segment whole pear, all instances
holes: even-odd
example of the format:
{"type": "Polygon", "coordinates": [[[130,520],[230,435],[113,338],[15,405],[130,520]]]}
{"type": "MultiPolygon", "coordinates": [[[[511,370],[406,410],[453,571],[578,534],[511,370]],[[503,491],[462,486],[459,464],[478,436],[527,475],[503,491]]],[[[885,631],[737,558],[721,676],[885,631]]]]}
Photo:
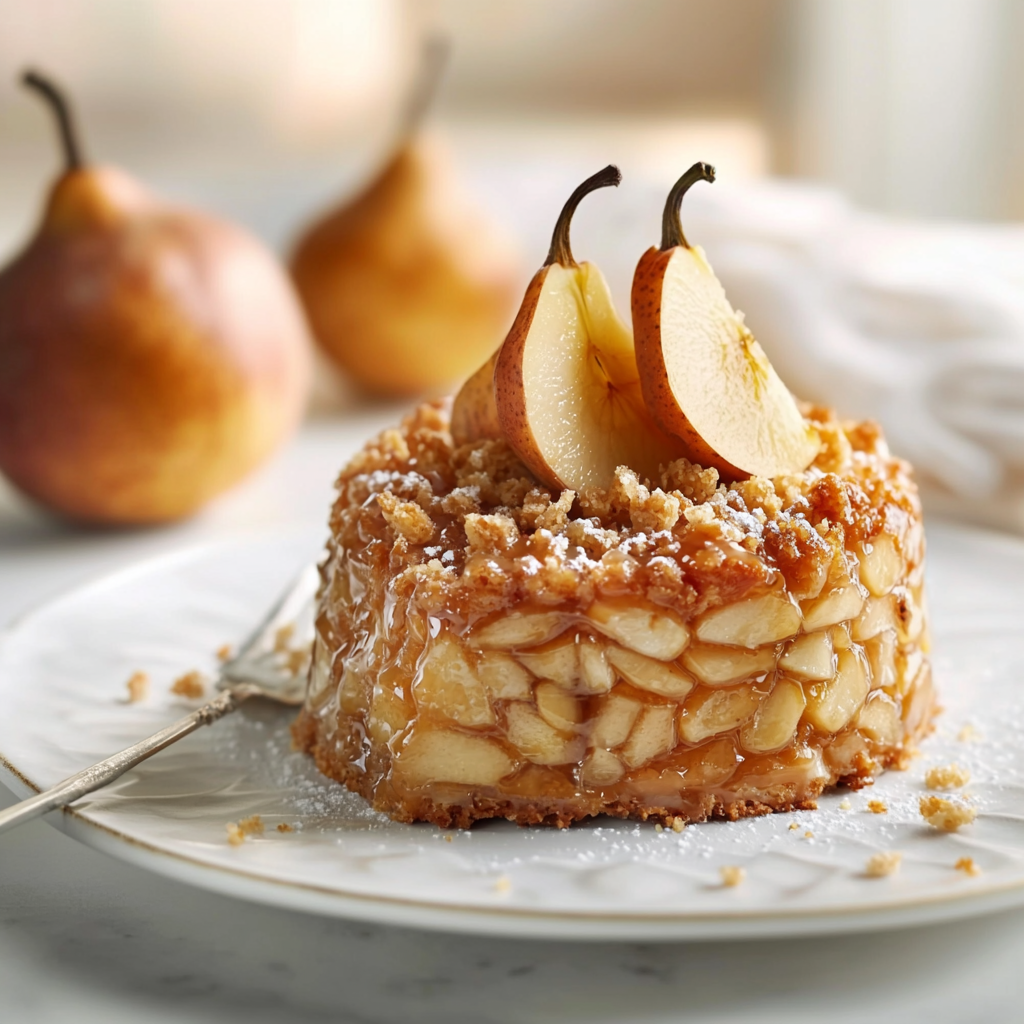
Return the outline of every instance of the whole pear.
{"type": "Polygon", "coordinates": [[[277,260],[262,244],[241,229],[198,212],[166,204],[119,169],[85,164],[80,156],[65,99],[50,82],[30,72],[24,81],[50,101],[63,134],[66,168],[54,184],[35,237],[0,274],[0,470],[28,496],[71,518],[98,523],[152,523],[186,516],[250,472],[294,429],[303,411],[311,376],[310,343],[300,306],[277,260]]]}
{"type": "Polygon", "coordinates": [[[299,241],[290,266],[316,340],[336,363],[366,389],[382,395],[405,396],[438,390],[462,378],[491,354],[507,332],[523,282],[518,255],[508,241],[466,196],[444,146],[437,140],[418,132],[400,147],[378,178],[353,201],[312,226],[299,241]]]}

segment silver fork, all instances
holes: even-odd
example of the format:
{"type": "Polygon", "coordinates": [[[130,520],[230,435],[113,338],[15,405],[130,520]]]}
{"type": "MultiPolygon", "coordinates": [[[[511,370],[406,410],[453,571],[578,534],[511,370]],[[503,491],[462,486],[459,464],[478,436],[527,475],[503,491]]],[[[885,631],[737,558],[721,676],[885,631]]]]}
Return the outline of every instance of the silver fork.
{"type": "Polygon", "coordinates": [[[64,807],[114,781],[137,764],[203,726],[212,724],[235,710],[251,697],[259,696],[290,705],[302,704],[306,678],[290,672],[276,649],[279,632],[283,627],[293,627],[297,636],[311,635],[314,603],[319,578],[316,566],[307,566],[274,604],[235,655],[220,666],[215,686],[220,694],[203,706],[147,738],[81,771],[51,788],[0,812],[0,832],[56,809],[64,807]]]}

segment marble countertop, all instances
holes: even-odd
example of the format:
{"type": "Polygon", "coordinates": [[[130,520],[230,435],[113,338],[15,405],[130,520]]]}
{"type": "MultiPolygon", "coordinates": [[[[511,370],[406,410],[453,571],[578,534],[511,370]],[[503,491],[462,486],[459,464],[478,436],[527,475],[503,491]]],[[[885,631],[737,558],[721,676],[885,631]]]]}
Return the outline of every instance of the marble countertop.
{"type": "MultiPolygon", "coordinates": [[[[1024,910],[942,926],[847,937],[653,945],[515,941],[425,933],[326,919],[246,903],[189,888],[84,848],[40,820],[0,838],[0,1022],[243,1021],[433,1022],[477,1024],[524,1022],[665,1022],[687,1019],[723,1022],[819,1021],[996,1022],[1019,1020],[1024,989],[1019,963],[1024,940],[1024,910]]],[[[376,408],[355,419],[313,420],[290,447],[263,471],[194,521],[170,528],[119,533],[72,529],[31,510],[0,485],[0,622],[8,620],[71,585],[149,555],[285,522],[322,523],[334,472],[370,425],[392,421],[396,411],[376,408]]],[[[0,807],[14,801],[0,786],[0,807]]]]}

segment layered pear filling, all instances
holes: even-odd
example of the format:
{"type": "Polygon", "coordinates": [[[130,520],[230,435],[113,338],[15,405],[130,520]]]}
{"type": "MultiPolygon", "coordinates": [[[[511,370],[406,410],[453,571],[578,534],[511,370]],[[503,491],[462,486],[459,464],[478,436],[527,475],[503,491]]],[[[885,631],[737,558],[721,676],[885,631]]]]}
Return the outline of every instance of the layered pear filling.
{"type": "Polygon", "coordinates": [[[866,785],[880,768],[901,764],[930,723],[933,705],[922,588],[924,544],[919,503],[906,463],[891,457],[877,427],[839,422],[823,409],[806,415],[821,444],[808,469],[770,479],[756,476],[725,486],[715,471],[678,457],[647,478],[620,463],[607,485],[569,489],[542,485],[503,438],[453,443],[445,406],[427,404],[402,426],[370,443],[341,474],[322,586],[310,689],[295,735],[321,768],[393,817],[463,827],[486,816],[560,825],[595,814],[695,821],[809,807],[828,785],[866,785]]]}

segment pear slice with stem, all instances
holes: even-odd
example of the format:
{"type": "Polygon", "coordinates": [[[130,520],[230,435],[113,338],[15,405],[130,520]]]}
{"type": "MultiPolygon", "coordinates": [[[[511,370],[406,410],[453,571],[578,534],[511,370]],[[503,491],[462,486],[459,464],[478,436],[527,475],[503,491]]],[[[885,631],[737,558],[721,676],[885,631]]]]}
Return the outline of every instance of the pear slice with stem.
{"type": "Polygon", "coordinates": [[[680,221],[680,206],[684,194],[697,180],[714,181],[714,168],[697,162],[674,184],[664,207],[661,248],[650,248],[641,258],[634,274],[631,302],[641,386],[648,409],[661,428],[684,442],[690,458],[703,466],[716,468],[728,480],[754,475],[769,477],[805,470],[819,450],[819,435],[801,414],[793,398],[738,312],[733,310],[702,249],[687,243],[680,221]]]}
{"type": "Polygon", "coordinates": [[[611,164],[582,183],[569,197],[556,223],[548,257],[528,287],[518,315],[499,352],[494,372],[494,394],[502,433],[524,463],[546,485],[577,490],[587,486],[610,486],[617,466],[628,466],[643,477],[656,479],[660,465],[682,455],[682,446],[661,432],[644,406],[631,333],[616,313],[607,284],[598,269],[590,263],[577,264],[571,252],[569,234],[572,217],[582,197],[597,189],[618,184],[622,174],[611,164]]]}

